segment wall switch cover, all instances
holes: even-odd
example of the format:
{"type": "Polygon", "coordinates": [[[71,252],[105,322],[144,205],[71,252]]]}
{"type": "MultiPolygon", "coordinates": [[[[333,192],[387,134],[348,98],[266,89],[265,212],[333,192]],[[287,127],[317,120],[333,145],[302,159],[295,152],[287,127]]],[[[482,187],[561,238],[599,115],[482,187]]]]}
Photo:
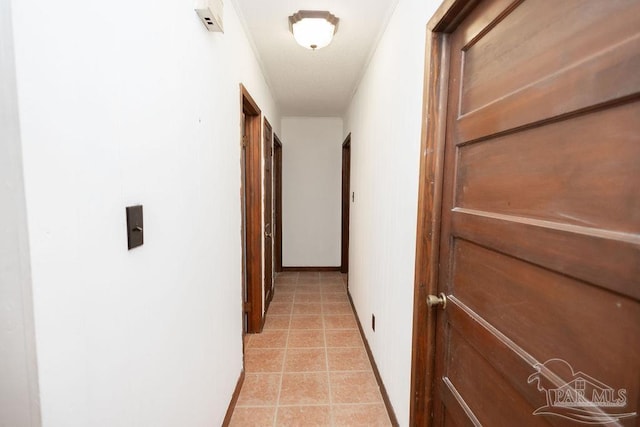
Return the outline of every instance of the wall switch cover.
{"type": "Polygon", "coordinates": [[[144,241],[143,224],[143,209],[142,205],[137,205],[135,206],[126,207],[127,226],[128,248],[129,250],[139,246],[143,245],[144,241]]]}
{"type": "Polygon", "coordinates": [[[211,32],[218,32],[223,33],[223,0],[197,0],[195,10],[206,29],[211,32]]]}

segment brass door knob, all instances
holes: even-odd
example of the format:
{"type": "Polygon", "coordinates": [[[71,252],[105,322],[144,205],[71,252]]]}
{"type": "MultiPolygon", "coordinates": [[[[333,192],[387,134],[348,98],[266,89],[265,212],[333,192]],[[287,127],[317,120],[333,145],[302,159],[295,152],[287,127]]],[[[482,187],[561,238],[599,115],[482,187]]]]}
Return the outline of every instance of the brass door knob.
{"type": "Polygon", "coordinates": [[[438,296],[432,295],[428,295],[427,298],[427,305],[430,307],[434,307],[440,305],[441,305],[444,310],[445,310],[447,301],[446,297],[444,293],[440,293],[438,296]]]}

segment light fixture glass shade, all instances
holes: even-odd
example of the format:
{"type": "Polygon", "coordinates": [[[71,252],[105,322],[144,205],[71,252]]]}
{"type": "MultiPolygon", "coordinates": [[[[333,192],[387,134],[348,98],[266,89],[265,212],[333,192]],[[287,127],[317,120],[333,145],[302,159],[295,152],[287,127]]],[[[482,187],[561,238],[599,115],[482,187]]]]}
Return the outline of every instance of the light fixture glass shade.
{"type": "Polygon", "coordinates": [[[329,12],[313,11],[300,11],[289,17],[290,29],[297,43],[306,48],[314,50],[327,46],[331,41],[337,29],[338,19],[329,12]]]}

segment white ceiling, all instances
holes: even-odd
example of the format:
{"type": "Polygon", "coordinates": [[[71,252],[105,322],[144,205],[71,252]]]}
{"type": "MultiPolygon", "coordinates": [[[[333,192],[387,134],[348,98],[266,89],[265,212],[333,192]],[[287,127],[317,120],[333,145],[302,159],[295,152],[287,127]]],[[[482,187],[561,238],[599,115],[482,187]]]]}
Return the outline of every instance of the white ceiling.
{"type": "Polygon", "coordinates": [[[232,0],[246,27],[274,96],[283,116],[341,116],[345,111],[373,51],[389,19],[398,0],[232,0]],[[327,10],[340,19],[338,29],[330,46],[314,51],[298,46],[289,30],[288,17],[299,10],[327,10]]]}

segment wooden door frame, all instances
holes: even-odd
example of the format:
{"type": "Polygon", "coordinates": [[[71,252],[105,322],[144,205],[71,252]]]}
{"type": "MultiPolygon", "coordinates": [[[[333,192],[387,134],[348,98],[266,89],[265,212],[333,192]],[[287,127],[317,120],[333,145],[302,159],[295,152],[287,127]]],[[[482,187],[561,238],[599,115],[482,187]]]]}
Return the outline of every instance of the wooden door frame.
{"type": "Polygon", "coordinates": [[[351,133],[349,133],[342,145],[342,176],[341,221],[341,262],[340,273],[348,273],[349,257],[349,239],[350,217],[350,183],[351,169],[350,165],[351,153],[351,133]]]}
{"type": "Polygon", "coordinates": [[[478,3],[478,0],[445,0],[429,21],[427,25],[425,64],[425,81],[423,99],[420,169],[415,274],[411,383],[410,426],[425,426],[431,424],[434,383],[435,341],[436,311],[429,308],[426,303],[428,294],[437,294],[439,273],[438,271],[442,208],[445,136],[446,125],[450,52],[450,35],[478,3]]]}
{"type": "Polygon", "coordinates": [[[241,115],[245,115],[247,130],[246,140],[241,136],[241,147],[244,146],[246,151],[246,169],[242,172],[246,178],[245,186],[242,190],[246,196],[246,238],[241,239],[246,255],[243,267],[246,272],[247,301],[242,310],[247,313],[247,333],[257,333],[261,332],[263,325],[262,264],[263,253],[262,242],[263,229],[262,224],[262,185],[261,154],[261,134],[262,118],[261,111],[244,86],[240,84],[241,115]]]}
{"type": "Polygon", "coordinates": [[[274,131],[273,137],[274,147],[274,165],[273,169],[274,183],[274,205],[275,217],[274,240],[274,272],[283,272],[282,257],[282,174],[282,143],[274,131]]]}
{"type": "Polygon", "coordinates": [[[274,227],[273,220],[273,132],[273,128],[265,117],[263,121],[263,135],[264,179],[265,194],[264,205],[264,240],[265,244],[264,249],[264,290],[265,312],[273,296],[273,280],[274,266],[273,259],[274,255],[273,232],[274,227]],[[269,240],[271,245],[271,260],[267,259],[268,250],[267,249],[267,240],[269,240]],[[267,237],[267,231],[266,226],[268,218],[269,220],[271,237],[267,237]],[[267,186],[271,186],[271,191],[267,191],[267,186]],[[270,175],[270,182],[268,182],[267,175],[270,175]],[[271,195],[270,204],[267,199],[271,195]],[[267,264],[270,263],[270,270],[267,264]],[[271,138],[267,139],[270,134],[271,138]],[[272,274],[268,274],[269,270],[272,274]]]}

